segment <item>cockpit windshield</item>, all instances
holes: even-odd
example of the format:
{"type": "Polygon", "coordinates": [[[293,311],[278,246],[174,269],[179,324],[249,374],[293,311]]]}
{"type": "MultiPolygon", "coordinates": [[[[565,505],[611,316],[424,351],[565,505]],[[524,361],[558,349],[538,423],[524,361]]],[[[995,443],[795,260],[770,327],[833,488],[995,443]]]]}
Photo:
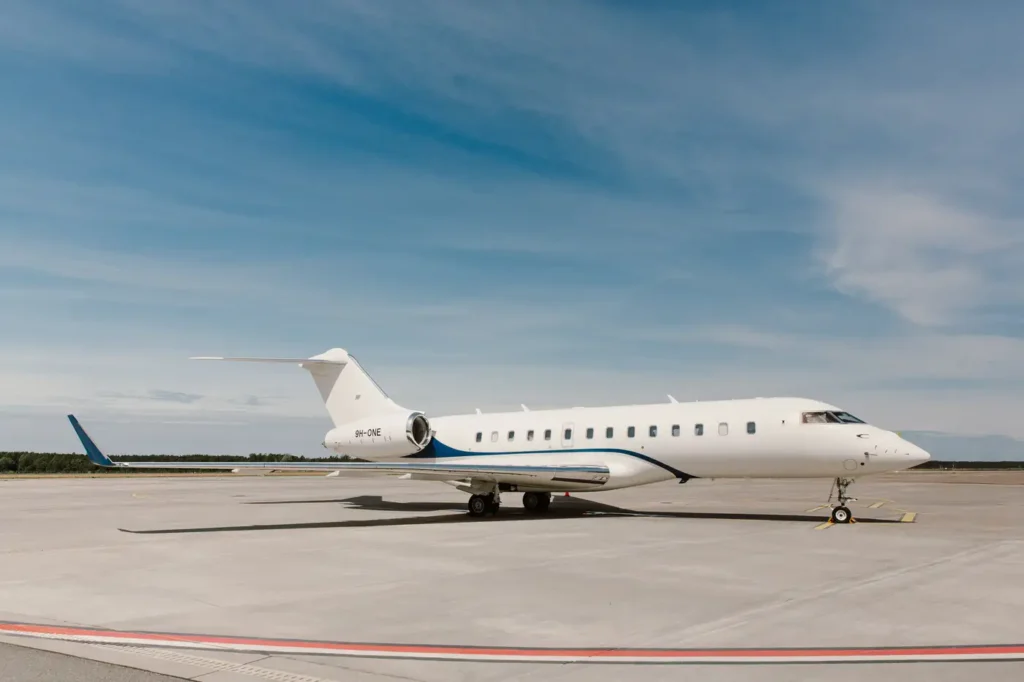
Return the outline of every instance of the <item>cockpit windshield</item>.
{"type": "Polygon", "coordinates": [[[803,413],[802,418],[803,423],[833,423],[856,424],[863,424],[864,422],[858,418],[847,412],[833,411],[824,411],[820,412],[809,412],[803,413]]]}

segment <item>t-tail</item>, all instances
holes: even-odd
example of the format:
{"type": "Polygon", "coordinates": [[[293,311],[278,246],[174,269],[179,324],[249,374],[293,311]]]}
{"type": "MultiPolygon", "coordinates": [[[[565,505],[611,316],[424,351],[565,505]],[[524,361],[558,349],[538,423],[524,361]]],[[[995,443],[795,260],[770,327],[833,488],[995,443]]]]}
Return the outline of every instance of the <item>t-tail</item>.
{"type": "Polygon", "coordinates": [[[241,362],[296,364],[310,372],[333,422],[336,427],[358,421],[370,416],[407,411],[394,402],[347,351],[339,348],[333,348],[321,354],[308,358],[232,357],[193,357],[192,360],[211,360],[241,362]]]}
{"type": "Polygon", "coordinates": [[[315,382],[334,427],[324,438],[323,445],[340,453],[373,460],[386,459],[420,453],[430,445],[432,434],[429,422],[422,412],[405,408],[394,402],[349,353],[342,348],[333,348],[317,355],[307,358],[237,357],[194,357],[190,359],[242,362],[295,364],[308,371],[315,382]]]}

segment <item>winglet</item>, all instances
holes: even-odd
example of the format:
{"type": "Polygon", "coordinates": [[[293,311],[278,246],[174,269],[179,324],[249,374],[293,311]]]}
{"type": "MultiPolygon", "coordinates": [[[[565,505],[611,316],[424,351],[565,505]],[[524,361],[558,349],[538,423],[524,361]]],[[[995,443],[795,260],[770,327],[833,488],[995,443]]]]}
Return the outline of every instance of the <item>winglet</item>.
{"type": "Polygon", "coordinates": [[[68,415],[69,420],[84,448],[88,458],[94,465],[105,467],[116,467],[115,463],[102,453],[89,436],[83,429],[74,415],[68,415]]]}

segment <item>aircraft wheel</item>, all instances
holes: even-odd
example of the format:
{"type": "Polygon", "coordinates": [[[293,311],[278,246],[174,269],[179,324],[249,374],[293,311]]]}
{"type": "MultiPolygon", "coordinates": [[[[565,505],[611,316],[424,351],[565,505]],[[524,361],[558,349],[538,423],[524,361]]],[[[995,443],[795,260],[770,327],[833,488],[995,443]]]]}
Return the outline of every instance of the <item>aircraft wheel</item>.
{"type": "Polygon", "coordinates": [[[480,495],[473,495],[469,498],[468,505],[468,509],[470,516],[481,517],[485,515],[490,509],[490,505],[487,497],[480,495]]]}
{"type": "Polygon", "coordinates": [[[832,522],[838,524],[845,524],[850,522],[851,516],[850,510],[844,506],[838,506],[833,508],[831,515],[832,522]]]}
{"type": "Polygon", "coordinates": [[[550,493],[532,492],[528,492],[523,494],[523,505],[525,510],[531,514],[538,514],[547,511],[550,505],[551,499],[550,493]]]}

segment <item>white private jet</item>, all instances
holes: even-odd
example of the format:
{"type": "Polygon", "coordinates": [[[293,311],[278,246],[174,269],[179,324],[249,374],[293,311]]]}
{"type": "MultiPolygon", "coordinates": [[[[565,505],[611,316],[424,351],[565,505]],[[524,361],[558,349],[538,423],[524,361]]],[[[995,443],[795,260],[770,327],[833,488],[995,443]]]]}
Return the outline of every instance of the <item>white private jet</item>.
{"type": "Polygon", "coordinates": [[[211,469],[250,473],[288,470],[329,472],[329,476],[393,475],[412,480],[442,481],[470,494],[468,509],[472,517],[498,513],[501,492],[523,492],[523,507],[532,514],[547,511],[552,493],[612,490],[676,479],[682,484],[692,478],[831,478],[838,495],[830,516],[834,523],[850,522],[847,489],[856,477],[910,468],[929,459],[928,453],[894,433],[868,424],[833,405],[802,398],[762,398],[680,403],[670,396],[668,403],[603,407],[487,413],[432,417],[397,405],[346,350],[335,348],[310,358],[199,357],[191,359],[296,364],[311,373],[335,427],[323,439],[323,447],[367,462],[115,462],[102,454],[72,414],[68,416],[92,463],[105,467],[211,469]]]}

